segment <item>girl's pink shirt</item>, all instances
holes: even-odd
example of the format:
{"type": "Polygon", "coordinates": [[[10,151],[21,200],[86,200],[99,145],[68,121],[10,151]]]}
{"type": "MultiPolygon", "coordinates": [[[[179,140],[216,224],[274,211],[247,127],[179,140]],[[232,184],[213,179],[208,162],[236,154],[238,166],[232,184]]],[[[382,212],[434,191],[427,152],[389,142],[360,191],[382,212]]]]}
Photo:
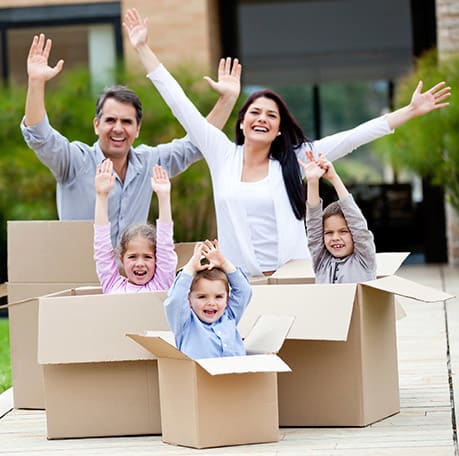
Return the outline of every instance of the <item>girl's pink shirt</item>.
{"type": "Polygon", "coordinates": [[[94,259],[96,263],[96,270],[102,287],[103,293],[107,294],[114,293],[123,293],[168,290],[175,279],[177,263],[177,256],[174,248],[173,235],[173,223],[162,223],[157,219],[156,226],[157,235],[156,242],[156,267],[154,276],[149,282],[143,285],[136,285],[129,282],[126,277],[122,276],[119,272],[114,251],[112,245],[110,235],[110,224],[102,225],[94,225],[94,259]]]}

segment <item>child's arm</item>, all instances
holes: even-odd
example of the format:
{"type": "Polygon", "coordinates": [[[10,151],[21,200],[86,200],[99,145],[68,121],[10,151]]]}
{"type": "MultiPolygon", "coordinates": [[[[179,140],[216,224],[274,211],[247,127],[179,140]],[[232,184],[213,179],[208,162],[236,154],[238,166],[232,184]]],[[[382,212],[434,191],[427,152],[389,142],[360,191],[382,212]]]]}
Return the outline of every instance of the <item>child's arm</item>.
{"type": "Polygon", "coordinates": [[[306,152],[307,164],[299,160],[299,164],[303,168],[305,176],[307,179],[307,201],[306,222],[308,246],[311,255],[313,270],[317,271],[322,263],[327,257],[327,251],[324,245],[323,232],[323,221],[322,200],[320,199],[319,188],[320,178],[324,175],[325,171],[314,158],[312,151],[306,152]]]}
{"type": "Polygon", "coordinates": [[[347,198],[339,201],[340,206],[345,218],[352,236],[354,244],[354,250],[353,255],[359,260],[362,265],[368,272],[372,279],[376,278],[376,248],[372,232],[368,228],[367,221],[350,193],[347,198]]]}
{"type": "Polygon", "coordinates": [[[160,165],[155,165],[152,172],[151,183],[153,189],[157,196],[158,200],[158,220],[162,223],[172,223],[171,202],[171,184],[167,173],[160,165]]]}
{"type": "Polygon", "coordinates": [[[96,263],[96,271],[104,293],[110,293],[111,291],[120,287],[124,280],[119,273],[117,266],[110,235],[110,227],[108,215],[108,196],[114,185],[115,177],[113,174],[113,166],[111,160],[107,159],[97,166],[95,181],[96,200],[94,230],[94,259],[96,263]]]}
{"type": "Polygon", "coordinates": [[[148,285],[150,290],[165,290],[169,289],[175,279],[177,263],[177,257],[174,246],[173,237],[173,224],[171,212],[171,200],[170,202],[171,184],[167,173],[161,166],[157,165],[153,168],[151,182],[152,187],[158,198],[158,219],[156,225],[156,250],[155,254],[156,260],[156,268],[154,276],[148,285]]]}
{"type": "Polygon", "coordinates": [[[305,176],[307,180],[307,201],[308,205],[312,207],[316,207],[320,204],[319,183],[320,179],[324,174],[325,170],[321,167],[318,164],[314,159],[312,151],[306,151],[306,157],[307,161],[306,163],[298,159],[299,164],[303,168],[305,176]]]}
{"type": "Polygon", "coordinates": [[[354,246],[354,250],[353,255],[357,257],[363,266],[369,271],[374,271],[374,277],[376,273],[376,250],[372,233],[369,231],[366,220],[362,213],[336,171],[332,163],[320,156],[319,161],[320,165],[326,169],[324,176],[332,183],[339,198],[339,203],[347,224],[352,235],[354,246]]]}
{"type": "Polygon", "coordinates": [[[319,154],[318,164],[324,171],[323,177],[327,179],[333,186],[337,194],[340,201],[346,198],[349,194],[347,189],[342,180],[336,171],[331,161],[327,160],[326,158],[319,154]]]}
{"type": "Polygon", "coordinates": [[[102,163],[97,165],[95,181],[95,190],[96,194],[95,209],[95,225],[105,225],[109,223],[108,206],[108,199],[110,191],[113,189],[115,182],[115,177],[113,173],[113,165],[110,159],[106,159],[102,163]]]}
{"type": "MultiPolygon", "coordinates": [[[[216,104],[207,117],[208,122],[220,129],[224,127],[239,96],[240,90],[240,84],[241,66],[236,58],[231,65],[231,58],[220,59],[218,70],[218,81],[216,82],[209,77],[205,77],[210,86],[220,94],[216,104]]],[[[136,8],[127,9],[123,26],[127,33],[131,44],[138,54],[138,55],[148,74],[154,71],[160,66],[160,61],[148,44],[148,32],[147,19],[142,19],[136,8]]]]}

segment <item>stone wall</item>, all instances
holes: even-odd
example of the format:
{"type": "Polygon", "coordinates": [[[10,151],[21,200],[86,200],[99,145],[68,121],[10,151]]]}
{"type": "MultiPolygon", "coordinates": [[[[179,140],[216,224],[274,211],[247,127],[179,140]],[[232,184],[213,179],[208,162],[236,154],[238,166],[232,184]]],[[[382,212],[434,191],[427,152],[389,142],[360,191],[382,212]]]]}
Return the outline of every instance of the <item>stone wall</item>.
{"type": "MultiPolygon", "coordinates": [[[[440,58],[446,58],[448,55],[459,54],[459,0],[436,0],[437,30],[437,44],[440,58]]],[[[446,202],[446,216],[448,248],[448,260],[450,264],[459,265],[459,214],[446,202]]]]}

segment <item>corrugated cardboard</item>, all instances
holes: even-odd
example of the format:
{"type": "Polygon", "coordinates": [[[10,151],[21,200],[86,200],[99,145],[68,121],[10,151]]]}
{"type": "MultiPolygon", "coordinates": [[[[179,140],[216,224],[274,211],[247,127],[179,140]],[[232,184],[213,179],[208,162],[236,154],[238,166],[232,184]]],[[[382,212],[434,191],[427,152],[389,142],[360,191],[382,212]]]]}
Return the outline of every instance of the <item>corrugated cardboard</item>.
{"type": "MultiPolygon", "coordinates": [[[[60,291],[87,286],[99,286],[93,258],[93,221],[8,221],[7,228],[8,262],[8,284],[9,320],[14,408],[44,409],[44,401],[42,371],[38,365],[36,357],[38,314],[38,302],[37,297],[60,291]],[[26,305],[16,306],[10,304],[29,299],[26,305]]],[[[179,264],[183,265],[187,262],[194,248],[194,243],[177,243],[176,248],[179,259],[179,264]]]]}
{"type": "Polygon", "coordinates": [[[192,360],[175,348],[168,337],[160,333],[129,334],[127,335],[158,357],[161,410],[162,438],[164,442],[196,448],[200,448],[279,441],[278,421],[277,372],[290,372],[289,368],[275,353],[284,339],[293,321],[292,317],[279,316],[258,319],[256,332],[245,341],[248,353],[258,353],[262,350],[270,350],[264,354],[256,354],[239,357],[230,357],[192,360]]]}
{"type": "MultiPolygon", "coordinates": [[[[427,302],[439,301],[451,298],[449,294],[394,276],[390,276],[359,284],[288,284],[288,276],[283,276],[281,285],[258,285],[253,287],[253,297],[238,327],[242,335],[246,335],[260,314],[293,314],[296,318],[279,355],[293,370],[289,375],[280,374],[278,379],[280,426],[364,426],[399,412],[400,407],[397,356],[394,296],[399,295],[427,302]]],[[[386,273],[396,269],[400,259],[396,254],[393,267],[389,264],[384,265],[386,273]]],[[[301,273],[293,274],[292,282],[296,282],[301,273]]],[[[384,255],[384,262],[390,263],[391,255],[384,255]]]]}
{"type": "Polygon", "coordinates": [[[124,335],[129,331],[141,331],[149,329],[168,329],[163,308],[166,292],[157,292],[107,295],[99,294],[87,295],[85,289],[79,289],[39,298],[38,362],[43,366],[48,439],[58,438],[156,434],[160,433],[160,420],[157,363],[153,356],[130,341],[124,335]]]}
{"type": "MultiPolygon", "coordinates": [[[[43,409],[45,406],[43,376],[42,370],[37,361],[38,321],[38,298],[31,298],[9,304],[9,319],[11,366],[12,372],[14,404],[15,408],[43,409]]],[[[43,284],[30,285],[30,289],[40,292],[43,288],[43,284]]],[[[85,293],[89,294],[95,292],[100,293],[100,288],[90,288],[85,290],[85,293]]]]}

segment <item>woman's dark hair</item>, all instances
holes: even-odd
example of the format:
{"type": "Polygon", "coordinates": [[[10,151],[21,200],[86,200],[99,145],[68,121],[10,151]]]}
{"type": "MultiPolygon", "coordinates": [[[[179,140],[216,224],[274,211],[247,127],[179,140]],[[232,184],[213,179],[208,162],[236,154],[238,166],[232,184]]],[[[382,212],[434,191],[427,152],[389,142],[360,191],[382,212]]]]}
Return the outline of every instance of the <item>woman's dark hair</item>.
{"type": "Polygon", "coordinates": [[[240,126],[249,107],[256,100],[263,97],[271,100],[275,102],[278,108],[280,116],[280,130],[281,134],[275,138],[270,147],[270,158],[280,161],[283,178],[290,203],[296,218],[300,220],[304,218],[306,209],[305,202],[305,189],[303,184],[300,170],[295,151],[296,148],[300,147],[303,143],[308,141],[301,127],[293,116],[289,111],[287,106],[283,99],[276,92],[266,89],[254,93],[248,97],[238,114],[235,132],[236,134],[236,144],[240,145],[244,144],[245,138],[240,126]]]}

